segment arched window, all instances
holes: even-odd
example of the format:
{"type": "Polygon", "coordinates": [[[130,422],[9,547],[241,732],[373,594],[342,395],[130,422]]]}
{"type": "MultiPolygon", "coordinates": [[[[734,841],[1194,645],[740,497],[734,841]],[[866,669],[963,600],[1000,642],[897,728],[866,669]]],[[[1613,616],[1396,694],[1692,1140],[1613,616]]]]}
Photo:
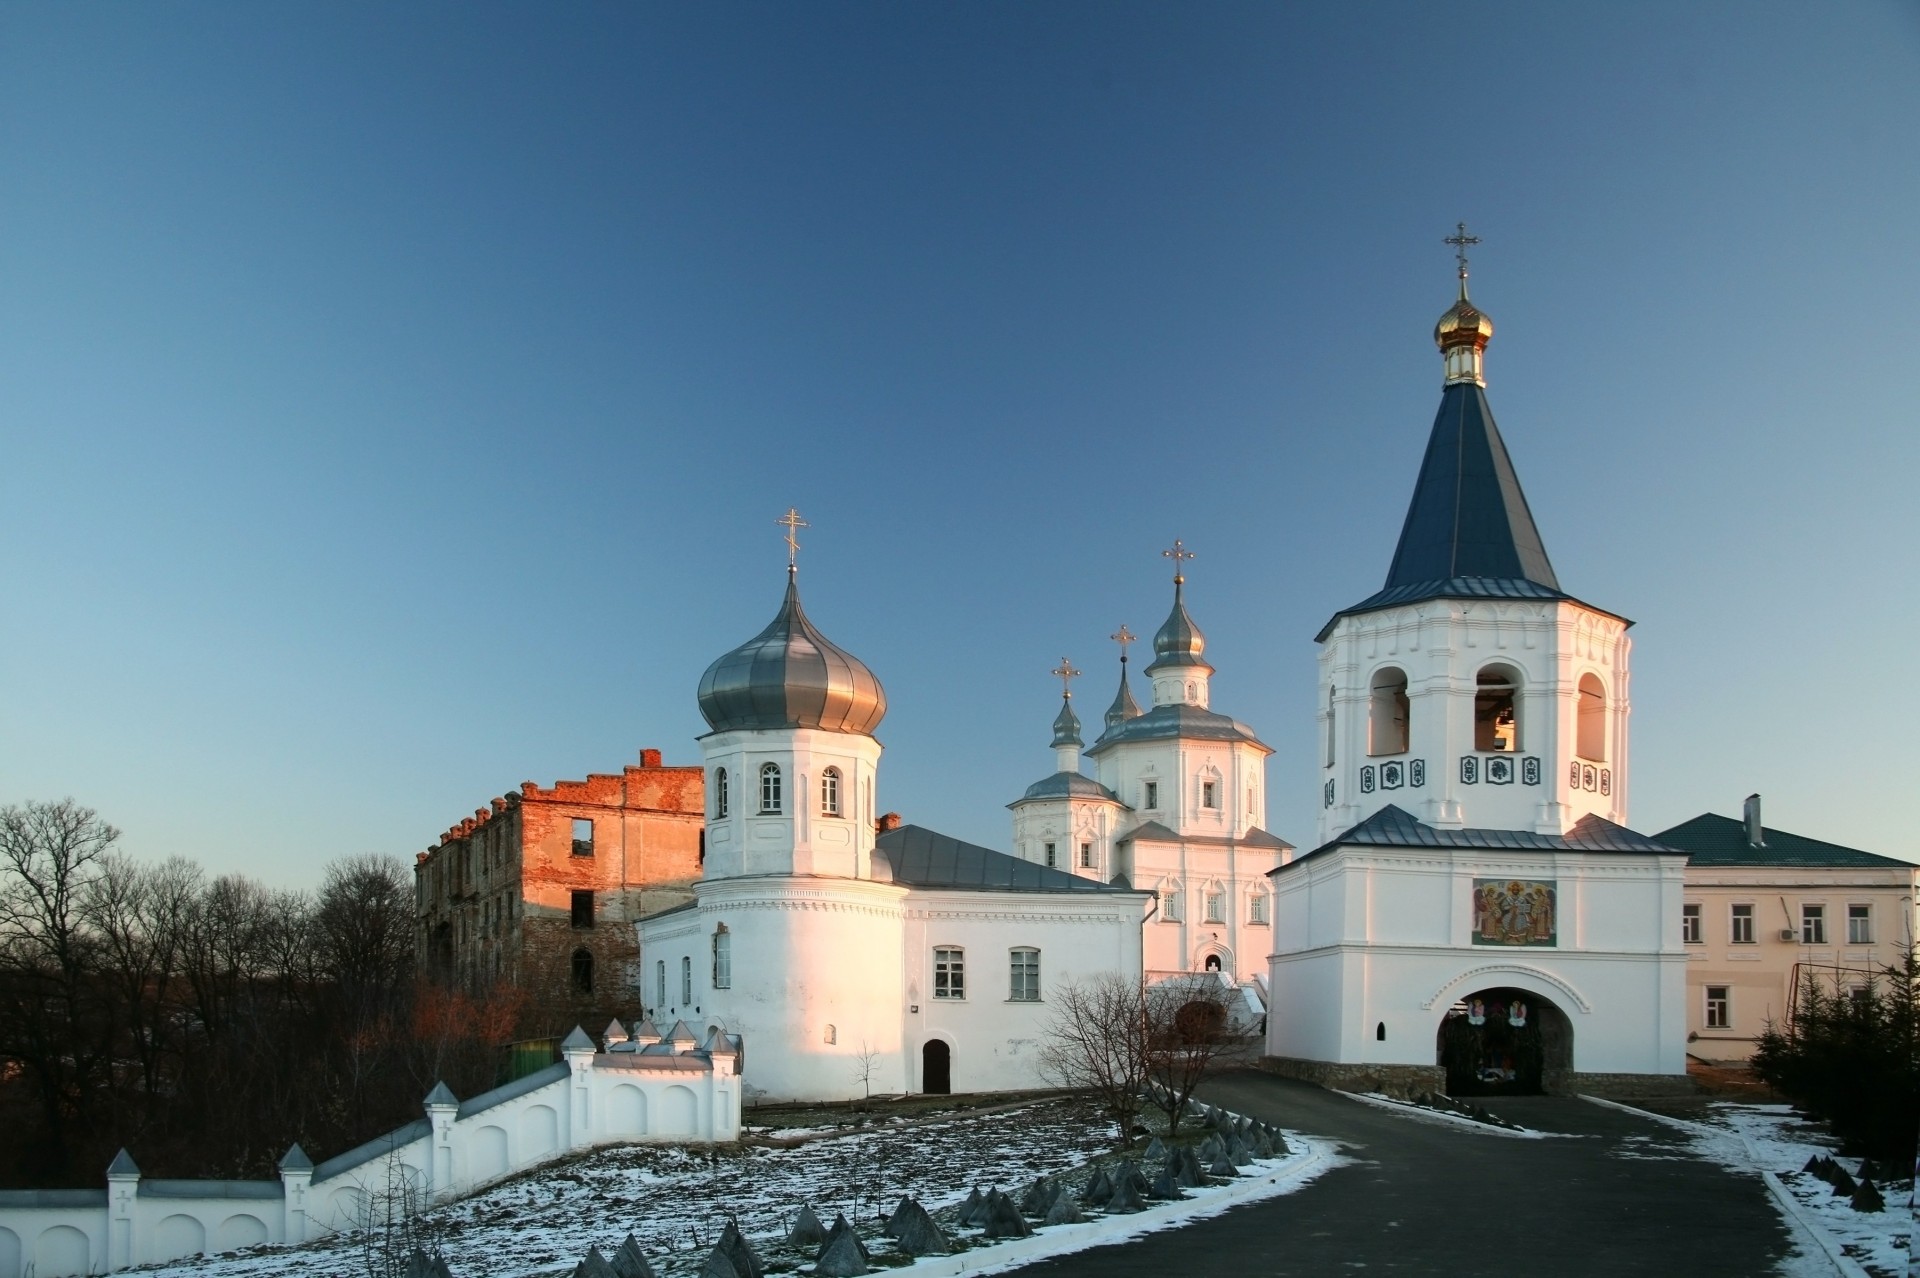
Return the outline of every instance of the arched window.
{"type": "Polygon", "coordinates": [[[1517,752],[1521,747],[1521,727],[1518,715],[1520,682],[1518,671],[1507,665],[1491,665],[1478,672],[1475,705],[1475,750],[1489,752],[1517,752]]]}
{"type": "Polygon", "coordinates": [[[780,814],[782,810],[782,778],[780,769],[777,764],[769,762],[762,765],[759,772],[760,786],[760,802],[759,813],[764,814],[780,814]]]}
{"type": "Polygon", "coordinates": [[[1335,689],[1330,686],[1328,690],[1326,722],[1325,765],[1331,767],[1336,762],[1335,753],[1336,746],[1335,727],[1335,689]]]}
{"type": "Polygon", "coordinates": [[[575,991],[582,994],[592,994],[594,986],[594,958],[589,950],[581,948],[575,950],[572,955],[572,983],[575,991]]]}
{"type": "Polygon", "coordinates": [[[691,1004],[693,995],[691,957],[683,956],[681,966],[681,1004],[685,1006],[691,1004]]]}
{"type": "Polygon", "coordinates": [[[1370,688],[1369,756],[1402,754],[1408,751],[1410,738],[1408,682],[1405,672],[1395,667],[1384,667],[1373,675],[1370,688]]]}
{"type": "Polygon", "coordinates": [[[1581,677],[1578,686],[1577,737],[1577,753],[1581,758],[1597,762],[1606,760],[1606,699],[1604,687],[1596,675],[1588,673],[1581,677]]]}
{"type": "Polygon", "coordinates": [[[718,924],[712,939],[712,986],[716,989],[730,988],[731,976],[730,933],[725,924],[718,924]]]}
{"type": "Polygon", "coordinates": [[[840,816],[842,812],[842,779],[840,771],[833,767],[829,767],[822,773],[821,786],[821,814],[828,816],[840,816]]]}
{"type": "Polygon", "coordinates": [[[724,768],[716,768],[714,776],[715,802],[715,817],[724,818],[728,816],[730,803],[728,771],[724,768]]]}
{"type": "Polygon", "coordinates": [[[1217,972],[1222,970],[1222,962],[1220,956],[1216,954],[1209,954],[1204,961],[1204,969],[1209,972],[1217,972]]]}
{"type": "Polygon", "coordinates": [[[663,1008],[667,1005],[667,972],[665,960],[659,960],[657,966],[656,1002],[658,1007],[663,1008]]]}

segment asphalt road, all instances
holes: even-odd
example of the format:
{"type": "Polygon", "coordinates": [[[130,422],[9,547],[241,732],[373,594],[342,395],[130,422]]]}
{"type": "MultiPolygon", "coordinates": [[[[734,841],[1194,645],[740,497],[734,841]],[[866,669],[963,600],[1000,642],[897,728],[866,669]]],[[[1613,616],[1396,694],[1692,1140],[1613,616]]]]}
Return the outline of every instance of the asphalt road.
{"type": "Polygon", "coordinates": [[[1235,1278],[1364,1273],[1507,1277],[1535,1274],[1566,1278],[1631,1274],[1765,1275],[1793,1249],[1789,1234],[1756,1176],[1728,1172],[1687,1152],[1682,1134],[1651,1120],[1572,1098],[1538,1097],[1491,1100],[1486,1107],[1520,1125],[1565,1136],[1539,1140],[1515,1139],[1412,1119],[1317,1088],[1255,1073],[1238,1073],[1211,1083],[1201,1095],[1233,1110],[1341,1142],[1350,1162],[1289,1195],[1246,1205],[1184,1227],[1023,1267],[1022,1275],[1121,1276],[1231,1275],[1235,1278]]]}

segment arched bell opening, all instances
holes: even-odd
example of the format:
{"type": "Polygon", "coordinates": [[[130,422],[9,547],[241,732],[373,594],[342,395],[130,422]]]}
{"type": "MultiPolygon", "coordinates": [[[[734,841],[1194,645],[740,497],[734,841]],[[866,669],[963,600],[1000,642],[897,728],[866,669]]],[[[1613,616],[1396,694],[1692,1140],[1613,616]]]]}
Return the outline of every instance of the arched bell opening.
{"type": "Polygon", "coordinates": [[[1573,1025],[1559,1006],[1529,991],[1498,986],[1468,994],[1449,1008],[1436,1031],[1436,1061],[1446,1074],[1446,1092],[1452,1096],[1541,1095],[1572,1070],[1573,1025]]]}

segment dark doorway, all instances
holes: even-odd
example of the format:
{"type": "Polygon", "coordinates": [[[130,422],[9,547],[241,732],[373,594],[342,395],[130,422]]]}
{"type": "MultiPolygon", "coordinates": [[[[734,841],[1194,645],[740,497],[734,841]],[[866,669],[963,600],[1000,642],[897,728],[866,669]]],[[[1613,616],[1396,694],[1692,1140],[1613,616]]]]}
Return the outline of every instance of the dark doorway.
{"type": "Polygon", "coordinates": [[[1444,1016],[1437,1034],[1437,1063],[1446,1070],[1446,1090],[1451,1096],[1543,1094],[1548,1085],[1571,1070],[1571,1024],[1557,1006],[1528,992],[1508,987],[1479,991],[1457,1002],[1444,1016]]]}
{"type": "Polygon", "coordinates": [[[948,1094],[952,1091],[951,1078],[951,1052],[948,1044],[941,1040],[928,1040],[923,1046],[922,1091],[928,1094],[948,1094]]]}

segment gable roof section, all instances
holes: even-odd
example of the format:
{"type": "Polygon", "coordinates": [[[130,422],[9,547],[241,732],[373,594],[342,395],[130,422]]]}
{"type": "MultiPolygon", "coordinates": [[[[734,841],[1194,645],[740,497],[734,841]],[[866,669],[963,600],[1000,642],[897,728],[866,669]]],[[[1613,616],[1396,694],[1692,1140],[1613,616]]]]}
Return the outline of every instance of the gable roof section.
{"type": "Polygon", "coordinates": [[[1244,741],[1269,754],[1274,752],[1257,738],[1250,727],[1228,716],[1187,704],[1160,705],[1108,729],[1086,752],[1089,757],[1096,757],[1122,741],[1173,739],[1244,741]]]}
{"type": "Polygon", "coordinates": [[[1437,598],[1486,598],[1572,600],[1560,587],[1482,386],[1461,381],[1445,387],[1384,589],[1333,617],[1315,639],[1322,643],[1340,617],[1437,598]]]}
{"type": "Polygon", "coordinates": [[[1200,836],[1182,836],[1159,821],[1148,821],[1119,837],[1116,842],[1123,843],[1137,841],[1152,843],[1188,844],[1206,846],[1233,846],[1282,850],[1291,850],[1294,845],[1258,827],[1252,827],[1240,837],[1200,836]]]}
{"type": "Polygon", "coordinates": [[[1804,868],[1883,868],[1915,870],[1915,864],[1762,826],[1764,846],[1757,849],[1747,842],[1745,822],[1708,812],[1671,828],[1654,837],[1688,853],[1690,866],[1722,866],[1804,868]]]}
{"type": "Polygon", "coordinates": [[[914,825],[904,825],[877,836],[874,856],[885,859],[895,883],[917,888],[1073,894],[1113,894],[1125,890],[975,845],[914,825]]]}
{"type": "Polygon", "coordinates": [[[1271,873],[1280,873],[1322,852],[1350,846],[1457,848],[1469,850],[1590,852],[1644,855],[1679,855],[1681,850],[1596,816],[1586,815],[1564,836],[1520,830],[1480,829],[1443,829],[1426,824],[1391,803],[1341,835],[1271,873]]]}

